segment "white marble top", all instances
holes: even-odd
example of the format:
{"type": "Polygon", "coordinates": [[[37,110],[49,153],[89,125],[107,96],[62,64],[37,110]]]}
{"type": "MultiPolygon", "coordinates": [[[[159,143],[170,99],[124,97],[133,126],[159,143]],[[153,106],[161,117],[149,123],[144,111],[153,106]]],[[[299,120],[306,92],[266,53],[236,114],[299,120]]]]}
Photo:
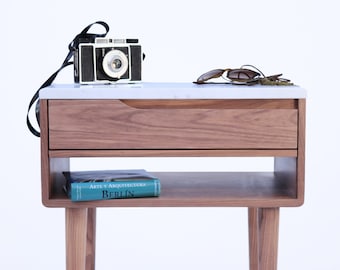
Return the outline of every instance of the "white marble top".
{"type": "Polygon", "coordinates": [[[105,85],[55,84],[41,90],[39,95],[41,99],[293,99],[306,98],[306,90],[298,86],[264,86],[260,85],[248,86],[242,86],[226,84],[207,84],[199,85],[192,83],[154,83],[142,82],[144,83],[125,84],[121,83],[105,85]]]}

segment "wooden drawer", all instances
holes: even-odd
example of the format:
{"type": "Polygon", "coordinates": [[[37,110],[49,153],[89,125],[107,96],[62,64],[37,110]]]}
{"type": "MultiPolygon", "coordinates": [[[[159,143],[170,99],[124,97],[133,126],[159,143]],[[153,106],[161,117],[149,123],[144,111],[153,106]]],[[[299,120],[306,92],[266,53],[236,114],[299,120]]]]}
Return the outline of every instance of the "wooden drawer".
{"type": "Polygon", "coordinates": [[[298,112],[294,100],[200,100],[194,101],[174,100],[48,100],[49,149],[60,149],[297,149],[297,132],[298,112]]]}

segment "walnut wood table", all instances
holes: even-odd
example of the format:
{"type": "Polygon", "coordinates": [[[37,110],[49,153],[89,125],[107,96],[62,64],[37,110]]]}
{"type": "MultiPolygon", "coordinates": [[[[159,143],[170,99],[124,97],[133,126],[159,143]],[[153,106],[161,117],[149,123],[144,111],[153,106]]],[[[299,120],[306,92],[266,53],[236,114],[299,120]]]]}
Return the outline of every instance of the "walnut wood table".
{"type": "Polygon", "coordinates": [[[305,105],[306,93],[304,89],[294,86],[259,86],[197,85],[189,83],[143,83],[102,86],[56,85],[43,89],[40,94],[41,102],[41,153],[42,175],[42,201],[46,207],[61,207],[66,209],[66,262],[67,270],[95,269],[95,241],[96,207],[247,207],[249,218],[249,249],[251,270],[277,270],[277,257],[279,214],[280,207],[297,207],[304,203],[305,115],[305,105]],[[274,157],[273,171],[266,172],[153,172],[160,178],[162,186],[161,196],[157,198],[147,198],[78,202],[71,202],[63,192],[64,179],[61,172],[70,168],[70,159],[80,157],[254,157],[274,157]]]}

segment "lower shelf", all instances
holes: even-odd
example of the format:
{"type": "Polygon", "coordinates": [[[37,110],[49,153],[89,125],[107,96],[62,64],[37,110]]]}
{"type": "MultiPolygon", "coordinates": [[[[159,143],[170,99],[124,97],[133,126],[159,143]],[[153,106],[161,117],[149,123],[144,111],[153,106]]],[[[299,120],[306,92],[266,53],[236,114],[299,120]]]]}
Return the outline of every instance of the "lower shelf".
{"type": "Polygon", "coordinates": [[[42,202],[48,207],[62,207],[69,208],[86,207],[90,208],[95,207],[225,207],[229,206],[242,207],[269,207],[298,206],[304,203],[297,198],[296,185],[296,179],[288,176],[273,172],[151,172],[161,180],[161,193],[160,197],[154,198],[146,198],[124,199],[81,202],[71,202],[67,197],[63,191],[64,182],[56,183],[54,189],[50,195],[48,200],[42,202]]]}

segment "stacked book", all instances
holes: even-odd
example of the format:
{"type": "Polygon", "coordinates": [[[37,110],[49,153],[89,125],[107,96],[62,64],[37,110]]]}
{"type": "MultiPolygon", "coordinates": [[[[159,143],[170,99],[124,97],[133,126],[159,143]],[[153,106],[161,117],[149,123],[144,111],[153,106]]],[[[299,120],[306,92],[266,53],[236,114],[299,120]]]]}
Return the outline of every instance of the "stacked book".
{"type": "Polygon", "coordinates": [[[66,179],[65,191],[67,192],[69,198],[73,201],[82,201],[98,200],[119,199],[149,197],[156,197],[160,195],[160,183],[159,179],[144,170],[98,170],[96,171],[67,171],[63,172],[66,179]]]}

